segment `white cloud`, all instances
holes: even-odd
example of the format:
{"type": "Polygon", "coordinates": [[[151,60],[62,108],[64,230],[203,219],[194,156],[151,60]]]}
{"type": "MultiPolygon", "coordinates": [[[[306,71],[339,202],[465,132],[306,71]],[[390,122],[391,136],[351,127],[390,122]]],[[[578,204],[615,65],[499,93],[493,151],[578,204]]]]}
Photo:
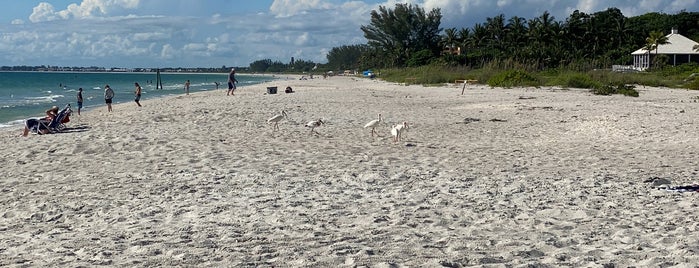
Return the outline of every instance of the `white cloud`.
{"type": "Polygon", "coordinates": [[[287,17],[299,14],[302,14],[307,11],[321,9],[333,9],[333,4],[325,2],[321,0],[275,0],[272,4],[269,9],[271,13],[280,17],[287,17]]]}
{"type": "Polygon", "coordinates": [[[49,3],[43,2],[37,6],[33,8],[33,11],[29,18],[30,21],[35,22],[48,21],[55,20],[61,18],[56,13],[53,6],[49,3]]]}
{"type": "Polygon", "coordinates": [[[133,40],[136,41],[148,42],[157,41],[162,41],[170,39],[172,37],[171,34],[167,33],[159,32],[140,32],[138,33],[134,33],[133,36],[133,40]]]}
{"type": "Polygon", "coordinates": [[[208,45],[207,44],[199,43],[189,43],[191,44],[186,44],[183,48],[184,51],[205,51],[208,49],[208,45]]]}
{"type": "Polygon", "coordinates": [[[84,0],[79,4],[70,4],[65,10],[55,11],[53,5],[43,2],[33,9],[33,13],[29,17],[30,21],[35,22],[51,21],[60,19],[81,18],[90,18],[107,15],[114,11],[120,10],[137,8],[140,0],[84,0]]]}
{"type": "Polygon", "coordinates": [[[169,44],[164,44],[160,53],[160,58],[165,59],[173,59],[177,53],[175,49],[169,44]]]}
{"type": "Polygon", "coordinates": [[[297,46],[304,46],[308,44],[310,38],[308,33],[306,32],[303,33],[295,38],[294,44],[297,46]]]}
{"type": "Polygon", "coordinates": [[[604,10],[610,7],[618,7],[627,16],[634,16],[650,12],[672,13],[684,9],[695,11],[699,0],[610,0],[408,0],[387,0],[381,3],[360,1],[328,0],[273,0],[269,6],[245,13],[236,13],[239,9],[226,7],[239,0],[147,0],[72,0],[77,3],[62,8],[46,3],[38,3],[29,17],[15,20],[10,24],[0,25],[0,60],[10,65],[116,66],[129,67],[174,66],[244,66],[256,60],[269,59],[287,62],[291,57],[325,63],[327,51],[338,46],[366,43],[359,26],[368,24],[370,11],[380,5],[392,8],[398,3],[418,4],[427,11],[439,7],[443,13],[442,28],[457,27],[472,27],[474,23],[484,22],[486,18],[503,14],[507,18],[514,16],[533,19],[548,10],[558,21],[564,20],[575,9],[590,13],[604,10]]]}

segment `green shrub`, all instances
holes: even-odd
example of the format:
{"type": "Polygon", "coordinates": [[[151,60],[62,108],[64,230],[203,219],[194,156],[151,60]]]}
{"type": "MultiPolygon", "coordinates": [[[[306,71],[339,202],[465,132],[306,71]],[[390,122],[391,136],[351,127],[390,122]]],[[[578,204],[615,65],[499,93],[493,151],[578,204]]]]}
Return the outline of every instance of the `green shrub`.
{"type": "Polygon", "coordinates": [[[530,86],[540,86],[541,82],[537,78],[530,74],[524,71],[518,70],[507,70],[499,73],[491,77],[487,82],[489,86],[496,87],[505,87],[530,86]]]}
{"type": "Polygon", "coordinates": [[[429,50],[424,49],[426,50],[421,50],[415,53],[412,56],[407,62],[408,67],[418,67],[426,65],[430,62],[430,60],[434,58],[434,57],[433,53],[429,50]]]}
{"type": "Polygon", "coordinates": [[[699,79],[697,78],[694,79],[686,85],[687,88],[693,90],[699,90],[699,79]]]}
{"type": "Polygon", "coordinates": [[[588,75],[580,73],[565,73],[567,74],[562,74],[555,80],[557,80],[555,84],[570,88],[589,88],[587,89],[597,88],[601,87],[601,83],[593,79],[588,75]]]}
{"type": "Polygon", "coordinates": [[[456,80],[469,79],[473,79],[472,76],[466,75],[468,69],[461,67],[451,67],[440,65],[435,63],[433,64],[417,67],[411,67],[396,69],[386,69],[381,71],[379,77],[387,81],[409,84],[434,85],[446,83],[452,83],[456,80]]]}
{"type": "Polygon", "coordinates": [[[627,96],[636,97],[640,96],[637,90],[635,90],[635,86],[631,85],[620,84],[614,85],[608,84],[591,90],[592,93],[598,95],[606,95],[619,94],[627,96]]]}

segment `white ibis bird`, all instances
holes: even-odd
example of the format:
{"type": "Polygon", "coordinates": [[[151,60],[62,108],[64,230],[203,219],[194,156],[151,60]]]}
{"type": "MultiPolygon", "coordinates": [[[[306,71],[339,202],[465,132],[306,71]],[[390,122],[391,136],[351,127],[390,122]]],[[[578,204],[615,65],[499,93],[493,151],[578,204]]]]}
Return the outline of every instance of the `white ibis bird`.
{"type": "Polygon", "coordinates": [[[400,141],[401,140],[402,132],[407,131],[408,127],[408,123],[407,122],[403,122],[403,123],[392,126],[391,133],[393,137],[393,141],[396,142],[400,141]]]}
{"type": "Polygon", "coordinates": [[[397,127],[400,133],[400,137],[402,140],[402,136],[404,136],[405,132],[407,132],[410,128],[409,123],[405,121],[401,124],[398,124],[397,127]]]}
{"type": "Polygon", "coordinates": [[[373,120],[367,123],[364,127],[365,128],[371,128],[371,133],[372,137],[373,137],[375,133],[378,137],[378,134],[375,129],[383,120],[382,121],[382,116],[379,112],[378,117],[378,119],[373,120]]]}
{"type": "Polygon", "coordinates": [[[315,132],[315,133],[319,134],[318,132],[314,130],[315,128],[320,126],[325,123],[321,120],[323,119],[316,119],[318,120],[313,120],[308,122],[305,126],[311,128],[311,133],[315,132]]]}
{"type": "Polygon", "coordinates": [[[278,124],[280,121],[288,116],[286,112],[282,110],[281,113],[274,116],[268,119],[267,121],[268,125],[269,123],[273,123],[273,130],[279,130],[278,124]]]}

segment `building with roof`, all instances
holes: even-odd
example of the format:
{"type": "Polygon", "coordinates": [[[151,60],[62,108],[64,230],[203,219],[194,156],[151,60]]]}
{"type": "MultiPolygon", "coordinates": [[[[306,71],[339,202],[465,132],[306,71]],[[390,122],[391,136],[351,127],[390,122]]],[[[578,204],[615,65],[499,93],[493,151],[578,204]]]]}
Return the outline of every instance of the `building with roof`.
{"type": "Polygon", "coordinates": [[[634,61],[633,68],[636,70],[645,70],[649,68],[653,59],[657,55],[667,55],[669,59],[668,63],[674,66],[692,62],[699,63],[699,51],[695,50],[694,47],[699,45],[698,43],[678,33],[677,29],[672,29],[671,33],[666,36],[669,43],[668,44],[658,45],[657,52],[655,48],[649,51],[643,48],[637,50],[632,53],[634,61]]]}

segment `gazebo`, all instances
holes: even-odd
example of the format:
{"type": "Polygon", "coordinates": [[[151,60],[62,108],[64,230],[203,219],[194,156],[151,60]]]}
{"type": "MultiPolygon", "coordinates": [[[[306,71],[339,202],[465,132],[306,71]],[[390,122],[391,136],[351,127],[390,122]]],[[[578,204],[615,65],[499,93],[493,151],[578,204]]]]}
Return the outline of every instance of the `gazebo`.
{"type": "MultiPolygon", "coordinates": [[[[694,51],[694,46],[699,44],[696,42],[678,33],[677,29],[672,29],[671,33],[666,36],[668,40],[668,44],[659,45],[657,49],[657,54],[661,54],[668,55],[669,59],[668,63],[674,66],[691,62],[699,63],[699,51],[694,51]]],[[[652,49],[649,54],[648,50],[641,48],[632,53],[634,60],[633,68],[637,70],[645,70],[650,67],[651,60],[656,54],[656,49],[652,49]]]]}

